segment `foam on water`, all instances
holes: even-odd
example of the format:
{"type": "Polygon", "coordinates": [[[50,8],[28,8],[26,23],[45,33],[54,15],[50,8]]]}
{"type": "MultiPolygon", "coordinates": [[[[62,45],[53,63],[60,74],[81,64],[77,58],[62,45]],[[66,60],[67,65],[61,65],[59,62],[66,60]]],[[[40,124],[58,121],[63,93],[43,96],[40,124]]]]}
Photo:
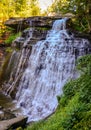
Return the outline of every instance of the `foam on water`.
{"type": "MultiPolygon", "coordinates": [[[[54,112],[57,107],[58,103],[57,98],[58,95],[62,94],[62,89],[64,85],[68,80],[76,78],[76,77],[80,75],[76,72],[75,67],[75,62],[78,57],[83,55],[86,54],[85,50],[89,43],[87,40],[83,39],[78,39],[74,38],[72,34],[70,35],[67,33],[66,28],[66,24],[67,18],[63,18],[65,19],[57,20],[55,21],[52,28],[48,33],[45,40],[37,42],[38,43],[33,46],[32,52],[29,58],[28,65],[28,67],[26,68],[20,81],[19,87],[16,96],[17,103],[17,107],[21,107],[22,111],[23,114],[28,116],[29,117],[28,121],[34,121],[45,118],[49,115],[54,112]]],[[[27,44],[27,43],[28,42],[24,43],[27,44]]]]}

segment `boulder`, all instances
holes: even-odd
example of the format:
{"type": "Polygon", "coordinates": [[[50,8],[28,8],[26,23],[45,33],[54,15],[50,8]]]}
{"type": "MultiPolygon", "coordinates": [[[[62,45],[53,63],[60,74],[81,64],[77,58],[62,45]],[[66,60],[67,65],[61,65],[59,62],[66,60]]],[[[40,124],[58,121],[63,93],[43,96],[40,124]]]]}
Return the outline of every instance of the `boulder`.
{"type": "Polygon", "coordinates": [[[6,130],[11,128],[14,129],[18,127],[24,127],[26,124],[28,118],[24,116],[20,116],[9,120],[0,121],[0,130],[6,130]]]}

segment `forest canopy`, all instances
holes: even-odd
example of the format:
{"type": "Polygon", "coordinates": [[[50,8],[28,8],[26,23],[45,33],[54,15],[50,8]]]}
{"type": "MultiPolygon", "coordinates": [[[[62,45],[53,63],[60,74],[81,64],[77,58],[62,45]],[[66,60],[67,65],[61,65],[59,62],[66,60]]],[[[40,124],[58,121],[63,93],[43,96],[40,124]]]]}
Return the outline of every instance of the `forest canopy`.
{"type": "Polygon", "coordinates": [[[0,11],[0,18],[4,18],[7,19],[5,18],[16,17],[26,17],[30,16],[39,15],[40,13],[40,8],[38,4],[38,1],[36,0],[2,0],[4,1],[0,0],[0,8],[1,6],[0,11]]]}
{"type": "Polygon", "coordinates": [[[2,35],[5,31],[5,27],[3,25],[6,20],[12,17],[28,17],[33,16],[40,15],[40,9],[39,4],[37,0],[0,0],[0,33],[1,37],[2,35]]]}

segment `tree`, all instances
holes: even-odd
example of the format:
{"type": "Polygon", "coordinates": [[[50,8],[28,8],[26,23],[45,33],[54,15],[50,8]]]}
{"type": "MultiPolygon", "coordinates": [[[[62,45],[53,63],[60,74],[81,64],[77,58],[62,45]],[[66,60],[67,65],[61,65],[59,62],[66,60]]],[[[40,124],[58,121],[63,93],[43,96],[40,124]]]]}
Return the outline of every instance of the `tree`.
{"type": "Polygon", "coordinates": [[[35,15],[39,15],[40,14],[40,10],[39,5],[37,0],[8,0],[10,1],[6,0],[2,0],[4,1],[0,0],[0,18],[4,18],[7,19],[11,17],[15,17],[13,16],[17,17],[15,16],[27,17],[33,15],[31,16],[35,15]]]}
{"type": "Polygon", "coordinates": [[[91,4],[90,0],[80,0],[82,1],[78,0],[68,0],[69,2],[69,6],[68,10],[72,13],[74,13],[77,17],[79,22],[79,26],[80,24],[82,26],[84,30],[89,30],[87,31],[91,32],[91,4]]]}
{"type": "Polygon", "coordinates": [[[15,0],[15,4],[16,2],[15,7],[15,11],[18,16],[25,17],[31,16],[38,15],[40,14],[40,10],[37,0],[15,0]]]}
{"type": "Polygon", "coordinates": [[[57,0],[57,1],[55,0],[51,8],[51,12],[53,12],[53,11],[57,13],[71,13],[75,15],[76,17],[76,21],[75,21],[77,26],[79,27],[79,30],[91,32],[91,4],[90,0],[57,0]]]}
{"type": "Polygon", "coordinates": [[[14,1],[12,0],[7,1],[9,0],[2,0],[4,1],[0,1],[0,8],[1,6],[0,11],[0,19],[1,17],[5,18],[9,18],[9,17],[14,15],[14,1]]]}
{"type": "Polygon", "coordinates": [[[54,1],[51,7],[50,6],[50,10],[53,12],[60,13],[62,12],[63,14],[66,10],[67,13],[67,8],[69,3],[68,0],[54,0],[54,1]]]}
{"type": "Polygon", "coordinates": [[[32,15],[30,16],[35,16],[40,15],[40,9],[39,4],[37,0],[30,0],[32,1],[28,0],[28,11],[29,9],[28,14],[32,15]]]}
{"type": "Polygon", "coordinates": [[[3,24],[5,21],[6,20],[10,18],[11,17],[28,17],[33,16],[40,15],[40,10],[38,2],[38,0],[0,0],[0,36],[1,34],[2,33],[4,29],[2,28],[4,28],[3,24]]]}

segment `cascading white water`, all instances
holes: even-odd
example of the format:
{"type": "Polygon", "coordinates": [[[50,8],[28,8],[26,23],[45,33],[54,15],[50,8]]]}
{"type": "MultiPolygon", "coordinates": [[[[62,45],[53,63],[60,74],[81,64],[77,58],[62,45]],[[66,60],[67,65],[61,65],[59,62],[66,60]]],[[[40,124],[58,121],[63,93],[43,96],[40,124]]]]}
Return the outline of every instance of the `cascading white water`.
{"type": "MultiPolygon", "coordinates": [[[[5,94],[10,95],[14,90],[15,92],[15,90],[20,79],[22,75],[22,73],[23,73],[27,63],[29,57],[31,52],[31,48],[28,48],[27,46],[29,42],[29,41],[32,37],[33,32],[33,28],[31,28],[30,27],[29,32],[26,37],[27,37],[20,52],[14,50],[12,53],[11,57],[8,64],[6,71],[10,73],[8,74],[11,75],[7,77],[9,78],[8,82],[6,82],[2,85],[2,89],[3,89],[5,94]]],[[[20,38],[19,36],[16,40],[16,41],[20,39],[20,38]]]]}
{"type": "Polygon", "coordinates": [[[35,45],[33,47],[31,55],[29,59],[28,66],[25,71],[22,77],[19,85],[19,89],[16,95],[16,98],[18,102],[16,106],[21,107],[22,110],[24,115],[28,115],[29,118],[28,121],[34,121],[45,118],[49,115],[54,112],[58,105],[57,96],[58,95],[62,94],[62,88],[67,81],[76,77],[80,75],[75,71],[75,62],[77,58],[78,57],[83,55],[86,54],[86,46],[87,48],[89,43],[87,40],[83,39],[77,39],[72,36],[74,35],[69,35],[66,30],[66,19],[67,21],[66,17],[65,19],[55,21],[53,25],[53,29],[49,31],[47,35],[46,40],[40,41],[35,45]]]}

